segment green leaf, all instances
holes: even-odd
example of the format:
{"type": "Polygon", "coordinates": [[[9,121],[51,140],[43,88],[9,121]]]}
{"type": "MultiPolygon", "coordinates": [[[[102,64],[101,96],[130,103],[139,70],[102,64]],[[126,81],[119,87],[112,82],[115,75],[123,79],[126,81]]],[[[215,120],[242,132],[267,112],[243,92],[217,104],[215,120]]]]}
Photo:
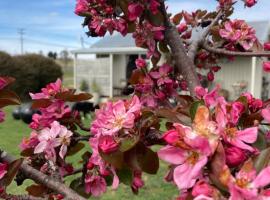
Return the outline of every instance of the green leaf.
{"type": "Polygon", "coordinates": [[[194,120],[197,110],[199,106],[204,105],[204,104],[203,100],[199,100],[201,101],[196,101],[191,104],[190,110],[190,114],[192,121],[194,120]]]}
{"type": "Polygon", "coordinates": [[[270,159],[270,147],[266,149],[260,152],[260,153],[254,160],[254,166],[258,174],[263,168],[264,168],[269,165],[270,159]]]}
{"type": "Polygon", "coordinates": [[[260,150],[261,151],[265,149],[266,149],[267,145],[266,138],[265,139],[265,134],[263,132],[259,131],[256,142],[251,146],[253,146],[260,150]]]}
{"type": "Polygon", "coordinates": [[[137,153],[137,160],[140,167],[142,171],[143,171],[149,174],[156,174],[159,168],[159,159],[157,153],[151,150],[150,148],[146,147],[141,143],[139,145],[138,144],[136,149],[137,153]]]}
{"type": "Polygon", "coordinates": [[[74,146],[71,147],[68,151],[67,156],[71,156],[75,154],[81,150],[85,147],[85,144],[80,142],[78,143],[74,146]]]}
{"type": "Polygon", "coordinates": [[[131,185],[133,177],[132,171],[129,169],[120,169],[122,170],[118,170],[117,173],[117,174],[119,178],[120,182],[126,185],[131,185]]]}
{"type": "Polygon", "coordinates": [[[159,168],[159,160],[156,152],[154,152],[143,144],[144,143],[138,143],[136,146],[129,151],[125,152],[124,157],[125,162],[130,169],[133,170],[140,170],[149,174],[156,174],[159,168]]]}
{"type": "Polygon", "coordinates": [[[119,147],[119,151],[121,152],[125,152],[129,150],[135,146],[138,142],[139,140],[139,136],[136,136],[136,135],[132,137],[124,138],[123,141],[122,139],[119,147]]]}
{"type": "Polygon", "coordinates": [[[78,179],[73,180],[70,185],[70,188],[77,192],[80,195],[86,198],[88,198],[92,195],[90,194],[86,194],[85,191],[85,185],[83,181],[82,182],[81,178],[76,178],[78,179]]]}
{"type": "Polygon", "coordinates": [[[99,151],[100,154],[103,159],[107,162],[112,165],[116,168],[119,169],[123,168],[124,164],[124,157],[123,153],[119,151],[113,152],[109,154],[106,154],[101,151],[99,151]]]}

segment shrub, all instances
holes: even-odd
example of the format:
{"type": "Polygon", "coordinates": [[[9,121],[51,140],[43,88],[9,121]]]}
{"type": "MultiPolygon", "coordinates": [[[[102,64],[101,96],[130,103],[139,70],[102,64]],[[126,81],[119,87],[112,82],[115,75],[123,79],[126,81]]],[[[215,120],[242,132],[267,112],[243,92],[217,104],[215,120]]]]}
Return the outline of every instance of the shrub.
{"type": "Polygon", "coordinates": [[[17,56],[12,57],[6,53],[0,51],[0,75],[5,76],[11,76],[16,78],[16,83],[12,85],[11,89],[12,89],[20,96],[23,101],[29,100],[29,92],[36,92],[51,82],[55,82],[56,78],[62,78],[63,72],[62,74],[61,66],[56,63],[51,59],[40,55],[32,54],[17,56]]]}

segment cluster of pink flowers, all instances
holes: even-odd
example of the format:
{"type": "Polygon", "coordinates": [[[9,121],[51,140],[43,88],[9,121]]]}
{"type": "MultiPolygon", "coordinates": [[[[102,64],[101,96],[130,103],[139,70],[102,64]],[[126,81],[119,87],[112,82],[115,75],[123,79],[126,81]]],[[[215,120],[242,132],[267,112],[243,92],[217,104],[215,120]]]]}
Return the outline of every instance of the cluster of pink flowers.
{"type": "Polygon", "coordinates": [[[139,59],[136,61],[137,67],[142,72],[143,76],[139,79],[137,84],[135,84],[135,91],[140,94],[140,100],[142,105],[150,107],[157,107],[158,103],[164,101],[164,100],[174,96],[177,94],[176,90],[179,86],[180,84],[176,81],[171,78],[173,76],[171,76],[173,71],[171,66],[167,64],[164,64],[148,71],[146,62],[142,59],[139,59]]]}
{"type": "MultiPolygon", "coordinates": [[[[133,128],[135,124],[135,120],[140,116],[141,104],[138,97],[134,96],[131,100],[127,101],[120,100],[116,102],[109,102],[102,106],[102,108],[96,111],[96,116],[91,126],[91,133],[93,133],[96,137],[107,136],[117,137],[120,131],[127,135],[131,133],[129,133],[129,129],[133,128]]],[[[104,140],[104,145],[106,145],[107,141],[102,139],[103,142],[104,140]]]]}
{"type": "Polygon", "coordinates": [[[136,45],[139,47],[144,47],[146,46],[148,50],[148,57],[153,56],[158,57],[159,55],[156,44],[157,42],[163,40],[164,36],[163,31],[164,31],[164,27],[159,26],[161,27],[154,26],[150,23],[147,21],[145,21],[141,24],[137,24],[135,32],[134,31],[133,36],[135,40],[136,45]]]}
{"type": "Polygon", "coordinates": [[[128,4],[127,11],[128,17],[126,18],[119,15],[115,13],[113,6],[110,1],[98,0],[78,0],[75,11],[76,14],[89,17],[90,19],[87,25],[90,31],[90,35],[95,36],[104,36],[108,31],[111,35],[115,31],[120,32],[124,37],[128,32],[128,24],[133,22],[136,27],[136,30],[133,34],[137,45],[141,47],[148,47],[149,50],[148,55],[150,56],[154,55],[157,56],[156,45],[156,41],[159,41],[163,39],[163,32],[164,28],[159,26],[155,26],[148,21],[144,19],[143,23],[139,23],[139,19],[145,10],[149,10],[154,16],[158,13],[158,9],[160,5],[159,1],[155,0],[140,1],[136,2],[131,2],[128,4]]]}
{"type": "MultiPolygon", "coordinates": [[[[224,8],[232,6],[234,2],[235,4],[236,0],[219,0],[220,7],[222,8],[226,7],[224,8]]],[[[257,2],[257,0],[242,0],[245,4],[246,7],[250,7],[249,8],[254,6],[257,2]]]]}
{"type": "Polygon", "coordinates": [[[73,133],[66,128],[66,127],[59,124],[59,122],[55,121],[50,124],[50,127],[47,127],[43,129],[38,132],[34,131],[31,134],[30,138],[24,138],[21,144],[20,145],[21,150],[32,149],[34,149],[34,154],[44,153],[46,158],[55,162],[57,157],[56,150],[57,147],[60,147],[59,151],[59,155],[63,160],[67,152],[67,149],[71,141],[71,136],[72,138],[73,133]]]}
{"type": "Polygon", "coordinates": [[[212,158],[220,144],[223,146],[225,159],[223,164],[224,170],[220,178],[228,188],[231,196],[230,199],[248,199],[266,196],[269,198],[269,192],[262,189],[270,183],[267,177],[270,175],[270,168],[266,167],[256,176],[256,172],[253,167],[246,168],[245,166],[250,162],[249,158],[258,155],[259,150],[251,145],[257,141],[258,133],[258,122],[248,127],[243,127],[239,126],[241,116],[248,113],[258,113],[268,122],[270,122],[270,107],[263,108],[263,102],[255,98],[249,93],[244,93],[241,98],[245,98],[247,104],[241,101],[227,102],[223,97],[218,95],[219,86],[210,92],[201,87],[197,87],[195,91],[198,99],[205,103],[198,107],[191,127],[175,123],[172,128],[163,134],[163,138],[168,145],[159,150],[158,154],[161,159],[171,164],[170,172],[166,178],[167,181],[173,181],[181,191],[181,199],[185,199],[189,192],[192,187],[191,195],[196,199],[223,199],[222,195],[218,191],[218,189],[211,186],[204,170],[207,164],[212,158]],[[243,166],[239,172],[235,173],[235,167],[243,166]]]}
{"type": "Polygon", "coordinates": [[[234,50],[235,46],[236,47],[235,45],[239,44],[244,50],[248,50],[252,48],[253,45],[257,40],[255,33],[255,29],[254,29],[247,24],[244,20],[232,20],[234,21],[229,21],[225,22],[224,27],[223,29],[220,29],[219,33],[221,37],[225,39],[228,43],[225,47],[230,50],[234,50]]]}
{"type": "MultiPolygon", "coordinates": [[[[132,136],[133,132],[129,132],[134,127],[136,121],[140,115],[141,105],[138,96],[133,96],[132,100],[126,101],[120,100],[116,102],[109,102],[102,106],[102,108],[96,111],[96,116],[91,126],[91,132],[94,136],[89,142],[92,149],[92,154],[88,162],[87,167],[88,171],[85,180],[85,189],[87,193],[90,193],[94,196],[99,196],[106,191],[107,185],[105,178],[108,176],[113,176],[112,188],[115,189],[119,186],[119,179],[113,166],[107,163],[102,159],[100,155],[100,151],[105,154],[109,154],[118,150],[118,148],[121,142],[121,137],[125,137],[132,136]]],[[[142,184],[139,184],[138,176],[134,176],[134,186],[138,187],[142,184]]]]}
{"type": "Polygon", "coordinates": [[[60,99],[57,99],[56,95],[62,92],[66,92],[67,90],[63,88],[62,87],[62,83],[60,79],[58,79],[55,83],[51,83],[46,86],[46,87],[41,89],[42,93],[35,93],[37,94],[30,93],[30,97],[31,96],[33,100],[37,100],[44,99],[49,100],[49,104],[42,108],[40,108],[40,114],[34,114],[32,118],[32,121],[29,127],[35,130],[39,130],[46,127],[49,127],[52,122],[56,120],[58,120],[64,117],[72,114],[70,108],[66,106],[64,101],[60,99]]]}

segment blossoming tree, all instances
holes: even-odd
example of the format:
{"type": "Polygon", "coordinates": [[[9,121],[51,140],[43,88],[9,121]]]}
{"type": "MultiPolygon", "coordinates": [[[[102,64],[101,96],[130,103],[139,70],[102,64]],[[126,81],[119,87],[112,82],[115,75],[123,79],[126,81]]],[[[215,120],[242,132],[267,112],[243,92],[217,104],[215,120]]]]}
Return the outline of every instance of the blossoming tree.
{"type": "MultiPolygon", "coordinates": [[[[74,90],[63,88],[60,80],[50,84],[39,93],[30,94],[33,100],[33,107],[38,108],[40,113],[34,115],[30,127],[32,131],[31,135],[20,143],[22,159],[15,159],[2,149],[0,156],[0,197],[4,199],[69,199],[80,200],[102,195],[108,187],[116,190],[120,183],[128,185],[136,195],[144,184],[142,177],[143,173],[156,174],[159,168],[159,159],[168,163],[168,172],[164,179],[179,189],[179,199],[212,200],[228,199],[233,200],[270,199],[270,144],[269,137],[270,109],[269,102],[254,98],[250,93],[244,93],[233,101],[228,101],[219,93],[220,85],[210,92],[199,84],[204,79],[214,81],[214,73],[223,68],[217,64],[220,58],[236,59],[240,56],[270,57],[270,43],[260,44],[254,29],[243,20],[230,20],[236,0],[226,0],[212,1],[218,5],[214,12],[199,10],[189,13],[184,10],[173,16],[167,12],[166,2],[162,0],[78,0],[75,13],[84,17],[84,25],[89,27],[88,35],[95,37],[118,32],[124,36],[128,33],[132,34],[137,46],[148,49],[147,56],[151,60],[153,67],[149,68],[146,61],[140,58],[136,60],[137,69],[133,72],[130,82],[134,88],[134,94],[127,100],[109,101],[96,110],[94,119],[89,128],[82,123],[79,113],[73,111],[67,106],[66,102],[75,102],[90,99],[91,95],[86,93],[76,94],[74,90]],[[26,188],[30,195],[16,195],[8,194],[6,189],[15,176],[18,186],[28,178],[33,180],[37,183],[26,188]],[[74,155],[84,148],[80,169],[76,169],[67,161],[67,157],[74,155]],[[78,174],[69,186],[65,185],[65,177],[78,174]],[[194,39],[191,34],[197,27],[202,33],[194,39]],[[153,145],[162,145],[157,152],[152,149],[153,145]],[[160,58],[163,53],[167,58],[161,63],[160,58]],[[181,95],[181,91],[189,91],[189,95],[181,95]],[[199,72],[206,72],[206,77],[199,72]]],[[[0,80],[0,108],[6,106],[20,103],[18,97],[6,87],[15,80],[3,76],[0,80]]],[[[248,9],[256,4],[257,0],[242,0],[244,6],[248,9]]],[[[270,72],[270,63],[266,61],[262,64],[265,71],[270,72]]],[[[0,122],[4,121],[4,113],[0,111],[0,122]]]]}

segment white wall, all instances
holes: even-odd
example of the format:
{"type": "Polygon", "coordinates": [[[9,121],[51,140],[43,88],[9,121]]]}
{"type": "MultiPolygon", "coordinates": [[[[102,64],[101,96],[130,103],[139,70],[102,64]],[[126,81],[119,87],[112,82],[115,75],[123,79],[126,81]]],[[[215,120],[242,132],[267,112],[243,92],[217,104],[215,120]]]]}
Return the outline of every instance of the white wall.
{"type": "Polygon", "coordinates": [[[77,89],[79,89],[82,81],[85,80],[87,81],[90,89],[89,93],[90,91],[91,93],[93,89],[92,86],[93,81],[96,81],[97,85],[99,86],[101,95],[109,96],[110,92],[110,87],[109,79],[110,81],[109,74],[109,70],[110,62],[109,58],[89,59],[83,58],[85,59],[78,59],[77,62],[77,66],[76,68],[77,72],[76,81],[77,89]]]}
{"type": "Polygon", "coordinates": [[[123,87],[123,85],[121,85],[121,80],[126,80],[126,73],[127,59],[126,55],[113,55],[113,86],[118,87],[123,87]]]}
{"type": "MultiPolygon", "coordinates": [[[[219,83],[223,89],[225,89],[229,91],[230,95],[230,99],[234,99],[238,97],[235,96],[235,92],[232,86],[235,82],[243,81],[247,82],[247,87],[246,91],[252,92],[251,91],[251,87],[252,73],[251,75],[252,67],[252,58],[247,58],[239,57],[234,60],[235,61],[230,62],[226,60],[222,62],[220,62],[220,66],[223,68],[217,73],[216,74],[215,79],[215,83],[219,83]]],[[[261,65],[260,61],[257,60],[256,64],[255,81],[255,91],[253,95],[258,98],[261,96],[262,80],[262,76],[261,65]]]]}

